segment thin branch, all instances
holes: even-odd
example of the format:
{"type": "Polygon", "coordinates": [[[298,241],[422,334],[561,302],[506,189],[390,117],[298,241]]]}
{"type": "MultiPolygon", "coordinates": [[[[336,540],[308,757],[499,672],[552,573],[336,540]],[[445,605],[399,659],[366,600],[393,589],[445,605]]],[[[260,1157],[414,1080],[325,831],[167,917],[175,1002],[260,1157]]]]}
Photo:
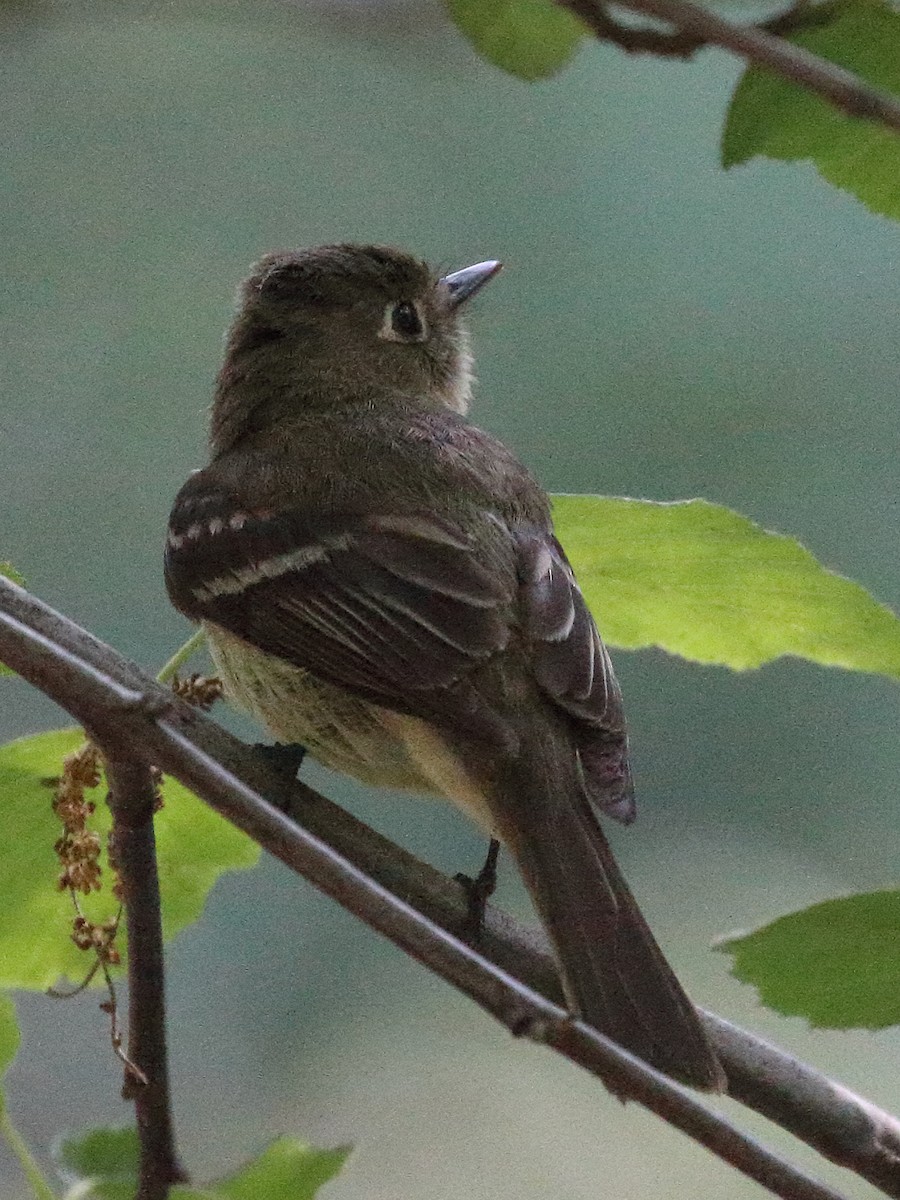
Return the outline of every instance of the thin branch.
{"type": "Polygon", "coordinates": [[[159,683],[168,683],[173,679],[180,668],[191,656],[205,644],[206,636],[203,628],[199,628],[171,657],[157,674],[156,679],[159,683]]]}
{"type": "Polygon", "coordinates": [[[900,1121],[792,1056],[714,1014],[703,1013],[712,1042],[729,1073],[729,1095],[800,1137],[832,1162],[852,1170],[891,1197],[900,1197],[900,1121]],[[731,1071],[738,1062],[753,1068],[731,1071]]]}
{"type": "MultiPolygon", "coordinates": [[[[606,3],[595,0],[557,0],[585,23],[599,39],[611,42],[628,53],[649,54],[659,57],[674,57],[687,59],[709,43],[707,38],[679,29],[671,31],[627,24],[616,20],[611,14],[606,3]]],[[[831,18],[835,10],[834,3],[812,4],[804,0],[800,1],[784,12],[752,27],[782,37],[794,30],[819,26],[831,18]]]]}
{"type": "MultiPolygon", "coordinates": [[[[478,953],[457,940],[469,917],[463,890],[300,783],[288,783],[266,768],[247,748],[205,718],[184,708],[107,647],[12,584],[0,580],[0,657],[96,731],[101,725],[186,783],[282,860],[467,993],[514,1030],[550,1044],[659,1113],[774,1190],[788,1196],[834,1196],[721,1121],[680,1088],[587,1027],[570,1020],[553,1001],[562,995],[545,942],[501,913],[490,909],[478,953]],[[297,814],[301,829],[260,797],[270,795],[297,814]]],[[[900,1196],[900,1123],[750,1034],[708,1015],[709,1026],[729,1078],[729,1091],[843,1165],[848,1166],[893,1196],[900,1196]]]]}
{"type": "Polygon", "coordinates": [[[119,1022],[119,1010],[117,990],[111,972],[109,963],[98,956],[97,965],[103,976],[109,998],[99,1006],[110,1018],[110,1040],[114,1052],[125,1068],[126,1083],[123,1087],[123,1096],[127,1099],[132,1099],[133,1095],[127,1090],[129,1082],[146,1087],[150,1080],[147,1075],[128,1054],[122,1047],[123,1040],[119,1022]]]}
{"type": "Polygon", "coordinates": [[[785,1200],[839,1200],[838,1192],[813,1180],[699,1103],[691,1094],[526,986],[375,882],[330,845],[297,824],[199,746],[189,733],[200,721],[146,679],[144,689],[126,698],[118,686],[110,695],[100,670],[84,671],[76,654],[58,651],[50,639],[29,630],[16,618],[5,618],[0,643],[5,661],[31,682],[53,680],[52,696],[84,724],[97,742],[108,744],[111,736],[174,775],[288,865],[466,994],[515,1034],[552,1047],[600,1077],[617,1095],[635,1099],[785,1200]],[[17,635],[10,646],[6,630],[17,635]]]}
{"type": "MultiPolygon", "coordinates": [[[[816,93],[851,116],[872,120],[900,131],[900,101],[888,93],[872,87],[855,74],[759,27],[736,24],[688,0],[615,0],[620,6],[665,22],[674,27],[687,55],[702,45],[717,45],[739,57],[761,66],[816,93]]],[[[611,20],[605,5],[597,0],[555,0],[559,4],[575,13],[601,39],[618,41],[614,30],[624,28],[611,20]]]]}
{"type": "Polygon", "coordinates": [[[123,1096],[134,1101],[140,1145],[139,1187],[136,1200],[165,1200],[170,1183],[188,1180],[176,1154],[171,1108],[165,1027],[164,973],[160,899],[153,820],[156,795],[150,765],[131,755],[111,723],[104,723],[98,742],[104,752],[113,818],[112,850],[122,887],[128,934],[129,1026],[128,1057],[138,1074],[126,1064],[123,1096]]]}

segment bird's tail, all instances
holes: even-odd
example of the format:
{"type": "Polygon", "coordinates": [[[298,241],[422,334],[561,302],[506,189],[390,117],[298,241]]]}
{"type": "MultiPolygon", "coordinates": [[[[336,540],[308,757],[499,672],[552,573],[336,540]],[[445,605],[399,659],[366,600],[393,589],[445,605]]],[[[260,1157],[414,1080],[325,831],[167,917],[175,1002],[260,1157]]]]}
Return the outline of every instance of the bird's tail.
{"type": "Polygon", "coordinates": [[[550,723],[529,722],[516,757],[500,756],[490,773],[489,807],[500,836],[513,853],[559,959],[565,993],[572,1010],[590,1024],[665,1073],[700,1090],[722,1091],[726,1080],[695,1009],[662,954],[621,873],[596,818],[585,797],[578,764],[569,737],[550,723]]]}

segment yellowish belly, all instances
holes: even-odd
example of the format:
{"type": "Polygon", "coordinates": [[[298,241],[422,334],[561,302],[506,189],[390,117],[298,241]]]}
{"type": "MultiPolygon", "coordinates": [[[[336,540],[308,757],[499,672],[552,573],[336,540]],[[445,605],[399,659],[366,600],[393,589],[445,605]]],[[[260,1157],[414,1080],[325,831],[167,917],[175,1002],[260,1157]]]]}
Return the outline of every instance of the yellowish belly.
{"type": "Polygon", "coordinates": [[[203,623],[213,659],[229,699],[267,728],[279,742],[303,744],[311,756],[328,768],[353,777],[369,785],[441,796],[454,802],[489,833],[494,825],[480,790],[456,756],[446,746],[436,729],[420,719],[400,714],[355,697],[278,658],[259,650],[214,624],[203,623]]]}
{"type": "Polygon", "coordinates": [[[410,757],[402,741],[380,720],[381,709],[355,698],[279,658],[263,652],[210,623],[205,623],[211,653],[228,696],[234,703],[267,727],[279,742],[302,744],[321,764],[372,785],[428,792],[433,789],[410,757]]]}

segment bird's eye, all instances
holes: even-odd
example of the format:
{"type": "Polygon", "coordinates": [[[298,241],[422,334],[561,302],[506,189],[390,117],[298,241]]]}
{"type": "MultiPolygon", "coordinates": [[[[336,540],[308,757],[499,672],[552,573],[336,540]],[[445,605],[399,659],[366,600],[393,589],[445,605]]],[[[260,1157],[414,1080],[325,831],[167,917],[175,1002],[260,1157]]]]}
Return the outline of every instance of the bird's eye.
{"type": "Polygon", "coordinates": [[[421,315],[416,305],[407,301],[402,301],[388,306],[386,325],[386,334],[391,340],[406,341],[423,341],[426,335],[421,315]]]}

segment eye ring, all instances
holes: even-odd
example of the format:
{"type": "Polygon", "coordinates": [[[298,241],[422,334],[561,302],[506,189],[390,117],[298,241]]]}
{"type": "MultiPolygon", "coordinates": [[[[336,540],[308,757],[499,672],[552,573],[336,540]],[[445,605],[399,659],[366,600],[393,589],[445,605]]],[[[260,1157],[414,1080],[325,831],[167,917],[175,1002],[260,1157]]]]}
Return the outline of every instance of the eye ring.
{"type": "Polygon", "coordinates": [[[386,306],[383,325],[378,335],[387,340],[410,343],[421,342],[427,339],[428,332],[419,303],[405,300],[400,302],[392,301],[386,306]]]}

